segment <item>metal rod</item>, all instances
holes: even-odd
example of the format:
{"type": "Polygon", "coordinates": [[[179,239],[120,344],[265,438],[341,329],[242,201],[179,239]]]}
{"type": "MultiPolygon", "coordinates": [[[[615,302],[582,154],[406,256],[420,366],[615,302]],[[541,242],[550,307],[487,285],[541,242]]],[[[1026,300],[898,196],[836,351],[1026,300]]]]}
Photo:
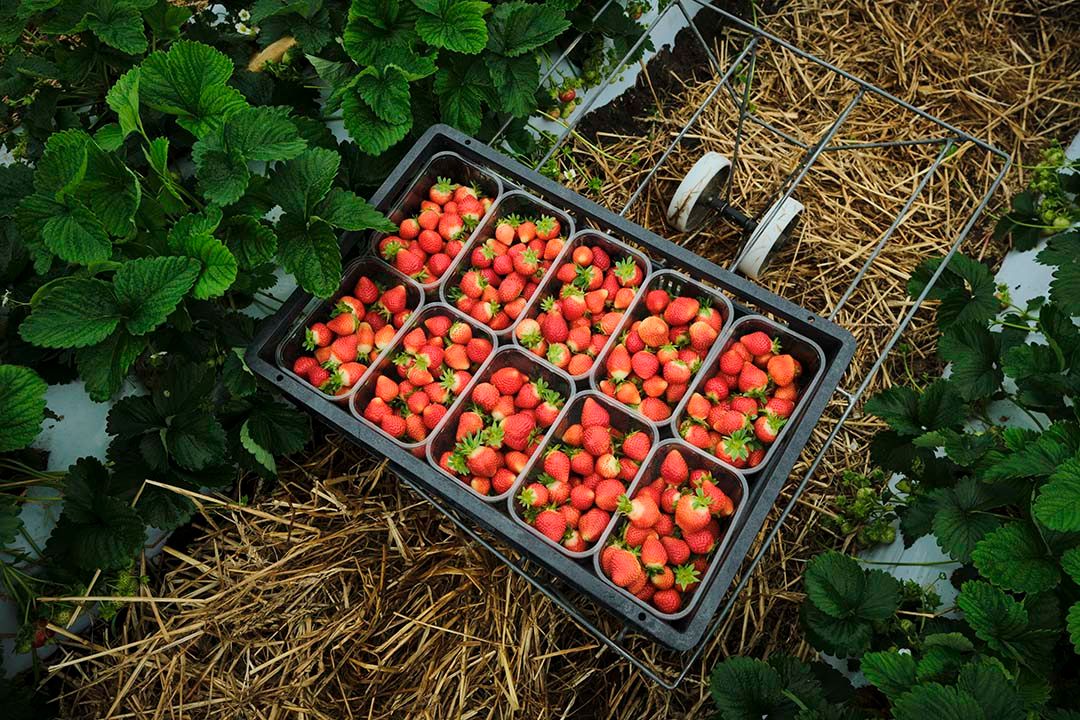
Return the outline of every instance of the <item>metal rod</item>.
{"type": "Polygon", "coordinates": [[[783,524],[800,498],[811,478],[857,403],[867,389],[891,350],[908,326],[980,216],[1011,166],[1011,159],[1005,156],[1005,163],[941,262],[870,369],[855,393],[851,395],[852,401],[843,412],[809,467],[777,521],[769,531],[761,546],[748,567],[743,571],[742,578],[731,593],[730,599],[720,612],[674,683],[676,686],[682,682],[720,625],[751,578],[758,564],[773,542],[783,524]]]}
{"type": "Polygon", "coordinates": [[[723,87],[723,83],[735,70],[744,57],[748,54],[757,43],[757,39],[752,39],[737,56],[725,72],[721,81],[709,94],[703,103],[699,106],[666,149],[653,167],[631,195],[619,213],[620,216],[625,216],[629,209],[640,197],[649,183],[692,126],[723,87]]]}
{"type": "MultiPolygon", "coordinates": [[[[789,198],[808,172],[850,114],[858,104],[865,93],[860,89],[848,103],[823,136],[814,146],[800,161],[800,165],[793,175],[785,181],[786,187],[779,200],[773,203],[766,211],[766,215],[758,220],[758,226],[764,226],[771,222],[783,204],[789,198]]],[[[735,271],[748,249],[748,245],[743,247],[731,266],[731,270],[735,271]]]]}
{"type": "Polygon", "coordinates": [[[863,89],[890,101],[909,111],[946,129],[958,136],[970,141],[977,146],[1005,160],[1010,160],[1008,154],[984,141],[978,139],[900,98],[860,78],[813,54],[799,48],[791,43],[704,0],[689,0],[720,15],[749,33],[768,39],[802,58],[815,63],[857,84],[863,89]]]}
{"type": "Polygon", "coordinates": [[[953,146],[952,140],[948,140],[928,170],[923,176],[901,210],[893,220],[890,226],[875,245],[870,255],[860,268],[855,277],[844,292],[836,305],[827,317],[832,321],[850,297],[872,264],[894,233],[906,219],[915,201],[922,193],[931,178],[949,154],[953,146]]]}
{"type": "Polygon", "coordinates": [[[957,139],[954,135],[937,138],[926,138],[907,140],[870,142],[860,143],[852,143],[840,145],[833,145],[825,148],[825,152],[880,148],[903,147],[908,146],[940,144],[949,141],[953,141],[957,139]]]}
{"type": "Polygon", "coordinates": [[[649,39],[652,31],[656,26],[671,10],[674,5],[668,5],[668,7],[661,11],[653,22],[642,34],[620,61],[605,78],[598,91],[591,93],[582,106],[578,108],[574,118],[567,125],[550,149],[533,168],[539,171],[554,155],[562,145],[565,139],[571,135],[576,127],[595,103],[602,93],[602,89],[610,86],[614,78],[622,74],[630,57],[634,55],[645,41],[649,39]]]}
{"type": "MultiPolygon", "coordinates": [[[[749,105],[749,99],[752,82],[756,68],[757,52],[758,47],[755,36],[752,41],[753,49],[750,59],[748,72],[743,82],[743,93],[742,98],[738,105],[739,113],[731,161],[731,170],[725,178],[723,196],[725,203],[730,203],[732,190],[734,185],[734,178],[738,165],[739,157],[745,122],[749,105]]],[[[724,82],[725,86],[734,91],[729,82],[724,82]]]]}

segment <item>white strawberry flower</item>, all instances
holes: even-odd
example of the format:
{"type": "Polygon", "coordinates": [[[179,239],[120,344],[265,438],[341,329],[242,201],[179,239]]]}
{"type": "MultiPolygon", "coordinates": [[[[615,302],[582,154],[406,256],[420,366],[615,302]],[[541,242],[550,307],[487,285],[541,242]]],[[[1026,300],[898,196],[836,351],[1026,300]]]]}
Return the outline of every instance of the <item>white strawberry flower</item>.
{"type": "Polygon", "coordinates": [[[247,22],[251,16],[249,11],[245,9],[241,9],[238,13],[239,19],[243,22],[247,22]]]}

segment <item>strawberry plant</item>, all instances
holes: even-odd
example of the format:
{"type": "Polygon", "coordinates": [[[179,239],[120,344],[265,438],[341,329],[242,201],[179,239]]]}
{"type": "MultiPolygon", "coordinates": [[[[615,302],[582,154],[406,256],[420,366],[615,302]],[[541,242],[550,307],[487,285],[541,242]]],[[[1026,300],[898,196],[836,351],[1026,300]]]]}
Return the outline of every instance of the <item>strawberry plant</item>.
{"type": "MultiPolygon", "coordinates": [[[[961,718],[1075,717],[1075,699],[1070,691],[1080,679],[1080,443],[1080,327],[1076,323],[1078,289],[1072,279],[1080,252],[1080,232],[1069,230],[1049,237],[1036,259],[1055,268],[1049,294],[1018,308],[995,285],[989,268],[962,255],[953,258],[930,296],[938,301],[939,357],[951,365],[946,378],[920,384],[909,372],[910,386],[896,385],[870,398],[864,409],[887,423],[871,442],[871,459],[886,472],[902,475],[898,494],[890,499],[905,545],[929,534],[954,564],[951,579],[958,591],[954,606],[942,607],[939,598],[833,551],[817,556],[807,565],[801,619],[808,641],[820,651],[851,660],[872,687],[859,692],[821,666],[779,657],[763,661],[735,657],[718,665],[712,676],[712,694],[722,717],[872,717],[886,707],[891,716],[904,719],[939,715],[961,718]]],[[[908,286],[912,296],[920,292],[940,260],[929,260],[915,271],[908,286]]],[[[874,524],[886,515],[868,506],[858,517],[874,524]]],[[[852,512],[867,484],[858,479],[855,500],[844,505],[852,512]]]]}

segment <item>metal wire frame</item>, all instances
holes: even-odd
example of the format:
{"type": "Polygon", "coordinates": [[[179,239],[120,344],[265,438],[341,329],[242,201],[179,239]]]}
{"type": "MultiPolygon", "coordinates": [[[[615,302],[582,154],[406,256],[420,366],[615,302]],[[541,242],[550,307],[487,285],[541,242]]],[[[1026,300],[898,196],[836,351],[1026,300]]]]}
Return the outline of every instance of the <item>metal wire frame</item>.
{"type": "MultiPolygon", "coordinates": [[[[673,678],[659,673],[623,644],[627,629],[610,636],[588,619],[571,601],[545,581],[489,543],[451,510],[418,488],[418,492],[448,515],[461,529],[508,565],[511,569],[560,606],[601,643],[662,687],[673,690],[685,679],[732,608],[787,519],[845,423],[877,373],[996,192],[1012,163],[1008,154],[893,95],[704,0],[677,0],[665,7],[611,73],[600,84],[572,121],[567,123],[543,158],[534,167],[542,168],[562,146],[597,99],[612,83],[667,13],[678,7],[720,78],[716,86],[694,112],[620,210],[623,216],[639,201],[661,167],[708,106],[725,89],[738,106],[739,115],[732,161],[724,196],[729,199],[746,121],[755,123],[804,151],[804,156],[780,186],[778,200],[771,202],[758,224],[769,223],[783,200],[789,199],[823,153],[921,145],[942,145],[937,155],[886,231],[882,234],[828,316],[833,321],[899,227],[909,217],[915,202],[957,145],[969,144],[1002,161],[1001,167],[946,252],[944,261],[938,266],[854,391],[836,390],[846,403],[835,425],[796,486],[777,520],[771,525],[757,553],[743,569],[740,581],[729,592],[727,601],[718,612],[699,646],[683,656],[682,670],[673,678]],[[759,53],[763,45],[776,45],[855,84],[857,91],[819,139],[810,146],[753,114],[749,109],[749,82],[745,82],[741,97],[729,80],[745,61],[751,76],[759,53]],[[868,93],[928,121],[944,133],[939,137],[856,143],[831,144],[845,121],[868,93]],[[718,14],[728,26],[748,34],[747,42],[724,70],[697,27],[685,3],[693,3],[700,10],[718,14]]],[[[565,59],[584,37],[578,34],[555,64],[565,59]]],[[[512,121],[508,120],[491,140],[495,145],[512,121]]],[[[541,88],[554,69],[554,63],[541,80],[541,88]]],[[[611,4],[610,0],[597,13],[594,20],[611,4]]],[[[730,266],[734,271],[742,254],[730,266]]]]}

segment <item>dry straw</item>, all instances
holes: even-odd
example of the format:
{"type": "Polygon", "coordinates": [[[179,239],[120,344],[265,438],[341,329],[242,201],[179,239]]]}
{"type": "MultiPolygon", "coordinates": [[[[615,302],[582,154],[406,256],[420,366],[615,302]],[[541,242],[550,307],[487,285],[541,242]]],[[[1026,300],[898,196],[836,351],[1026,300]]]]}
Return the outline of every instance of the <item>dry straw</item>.
{"type": "MultiPolygon", "coordinates": [[[[65,717],[166,718],[582,718],[707,717],[707,670],[726,654],[810,653],[798,629],[801,568],[815,552],[847,543],[821,525],[834,479],[845,468],[864,468],[876,422],[857,414],[848,421],[789,520],[688,680],[676,692],[661,691],[597,644],[558,609],[472,543],[368,456],[331,436],[307,461],[285,469],[283,485],[253,510],[202,499],[201,534],[185,551],[167,549],[163,569],[142,595],[158,602],[135,602],[114,631],[100,628],[86,640],[67,635],[52,667],[65,683],[60,703],[65,717]]],[[[790,4],[766,21],[771,30],[1021,158],[1031,158],[1046,139],[1071,137],[1080,123],[1080,67],[1075,4],[962,0],[807,0],[790,4]]],[[[805,221],[764,282],[771,290],[826,315],[933,158],[935,147],[914,147],[824,154],[797,194],[807,208],[805,221]]],[[[994,174],[986,156],[964,146],[944,163],[905,223],[837,317],[859,337],[859,352],[843,387],[854,389],[908,306],[903,286],[919,260],[945,251],[994,174]]],[[[568,184],[585,192],[590,176],[603,183],[597,197],[617,210],[691,113],[715,86],[706,68],[680,68],[676,90],[666,94],[635,137],[600,132],[573,141],[561,164],[578,172],[568,184]]],[[[814,141],[855,89],[784,52],[763,56],[752,79],[751,95],[759,115],[802,140],[814,141]]],[[[673,235],[661,216],[674,185],[704,150],[730,152],[734,135],[733,103],[721,93],[630,215],[633,219],[724,264],[738,248],[737,232],[717,222],[692,235],[673,235]]],[[[756,212],[800,156],[763,129],[749,126],[734,198],[745,208],[756,212]]],[[[931,126],[868,98],[845,124],[838,141],[860,142],[925,136],[931,126]]],[[[921,314],[904,338],[907,349],[885,364],[873,387],[936,368],[929,314],[921,314]]],[[[994,263],[1005,249],[991,239],[989,216],[969,238],[965,252],[994,263]]],[[[837,399],[817,428],[793,476],[799,478],[843,408],[837,399]]],[[[1025,181],[1018,164],[995,199],[996,208],[1025,181]]],[[[672,659],[645,642],[633,641],[638,651],[665,667],[672,659]]],[[[722,36],[713,43],[718,57],[734,55],[722,36]]]]}

